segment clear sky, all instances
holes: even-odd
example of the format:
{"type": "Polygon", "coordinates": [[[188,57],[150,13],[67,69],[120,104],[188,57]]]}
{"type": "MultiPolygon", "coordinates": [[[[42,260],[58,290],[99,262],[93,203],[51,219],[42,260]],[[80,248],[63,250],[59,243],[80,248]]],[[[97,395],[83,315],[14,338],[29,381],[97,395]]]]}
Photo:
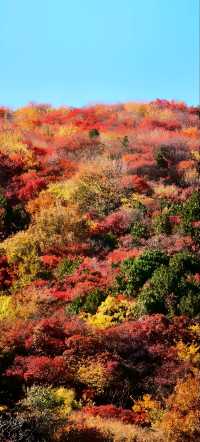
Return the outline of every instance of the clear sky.
{"type": "Polygon", "coordinates": [[[74,106],[80,106],[96,102],[146,101],[158,98],[174,99],[193,104],[199,104],[199,62],[198,58],[199,32],[199,0],[0,0],[0,104],[14,107],[18,107],[32,101],[42,103],[50,103],[57,106],[64,104],[74,106]]]}

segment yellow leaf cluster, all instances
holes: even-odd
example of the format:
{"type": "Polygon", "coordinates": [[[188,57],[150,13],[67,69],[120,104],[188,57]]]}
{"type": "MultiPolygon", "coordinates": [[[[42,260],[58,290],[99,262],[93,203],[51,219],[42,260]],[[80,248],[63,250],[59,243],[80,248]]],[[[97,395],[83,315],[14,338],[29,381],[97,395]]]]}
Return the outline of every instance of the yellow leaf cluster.
{"type": "Polygon", "coordinates": [[[186,344],[182,341],[179,341],[176,345],[177,352],[180,359],[180,360],[196,363],[200,361],[200,351],[199,353],[200,348],[198,345],[193,342],[192,344],[186,344]]]}
{"type": "Polygon", "coordinates": [[[185,379],[179,381],[174,391],[167,401],[167,408],[163,415],[161,422],[158,423],[159,429],[164,430],[166,441],[181,442],[186,440],[191,441],[196,441],[198,436],[200,433],[200,391],[199,372],[194,376],[189,376],[185,379]]]}
{"type": "Polygon", "coordinates": [[[154,400],[150,394],[145,394],[142,399],[137,400],[134,404],[132,408],[134,412],[138,412],[147,411],[154,409],[159,409],[160,407],[160,405],[158,401],[154,400]]]}
{"type": "Polygon", "coordinates": [[[108,296],[101,304],[98,309],[95,315],[89,315],[87,320],[90,325],[100,328],[106,328],[112,325],[116,324],[134,317],[134,312],[135,302],[124,299],[119,301],[114,296],[108,296]]]}
{"type": "Polygon", "coordinates": [[[148,104],[142,103],[128,102],[124,104],[124,109],[128,112],[135,113],[139,115],[140,117],[144,117],[147,114],[149,106],[148,104]]]}
{"type": "Polygon", "coordinates": [[[3,320],[12,318],[12,320],[15,316],[15,312],[12,303],[12,297],[10,296],[5,295],[1,295],[0,298],[0,320],[3,320]]]}
{"type": "Polygon", "coordinates": [[[190,326],[189,329],[195,336],[196,334],[196,337],[200,337],[200,324],[194,324],[190,326]]]}
{"type": "Polygon", "coordinates": [[[90,387],[95,388],[95,389],[98,393],[102,393],[107,385],[108,385],[109,380],[104,367],[102,364],[97,361],[91,361],[84,365],[80,365],[76,375],[77,379],[82,383],[90,387]]]}
{"type": "Polygon", "coordinates": [[[4,131],[0,132],[0,150],[7,154],[11,153],[17,153],[26,154],[27,152],[27,146],[22,141],[21,135],[19,131],[9,130],[8,131],[4,131]]]}
{"type": "Polygon", "coordinates": [[[35,125],[39,118],[40,114],[39,110],[36,107],[32,106],[28,106],[23,108],[18,109],[15,113],[15,121],[18,126],[23,129],[29,129],[29,130],[33,129],[35,125]]]}
{"type": "Polygon", "coordinates": [[[61,387],[59,388],[54,390],[54,395],[55,397],[61,404],[60,408],[58,409],[58,413],[62,415],[62,416],[70,414],[70,413],[74,407],[74,405],[77,405],[75,399],[75,394],[74,390],[70,389],[67,389],[63,387],[61,387]]]}
{"type": "Polygon", "coordinates": [[[76,180],[72,179],[73,180],[68,180],[57,183],[50,184],[47,189],[46,193],[48,193],[53,196],[53,197],[62,201],[69,201],[71,196],[72,196],[73,192],[75,192],[76,188],[78,185],[77,183],[76,185],[76,180]]]}
{"type": "Polygon", "coordinates": [[[122,199],[121,197],[121,202],[122,206],[130,208],[136,207],[135,206],[136,203],[140,203],[148,207],[149,207],[154,204],[155,204],[154,199],[145,195],[133,192],[129,198],[123,197],[122,199]]]}
{"type": "Polygon", "coordinates": [[[196,151],[192,151],[192,156],[196,161],[200,161],[200,151],[194,150],[196,151]]]}
{"type": "Polygon", "coordinates": [[[78,132],[78,128],[72,124],[68,124],[70,125],[63,125],[58,128],[58,130],[55,135],[61,137],[66,137],[71,136],[77,133],[78,132]]]}

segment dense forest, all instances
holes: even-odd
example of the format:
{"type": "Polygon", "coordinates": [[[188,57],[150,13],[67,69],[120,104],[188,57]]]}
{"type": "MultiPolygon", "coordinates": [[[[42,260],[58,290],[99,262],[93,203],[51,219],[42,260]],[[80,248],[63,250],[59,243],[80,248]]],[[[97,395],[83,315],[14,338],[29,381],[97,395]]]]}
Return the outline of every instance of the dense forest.
{"type": "Polygon", "coordinates": [[[149,103],[129,103],[113,105],[94,105],[82,108],[59,107],[32,104],[14,111],[4,107],[0,108],[0,370],[0,442],[77,442],[196,442],[200,440],[200,164],[200,129],[199,108],[187,106],[183,103],[158,99],[149,103]]]}

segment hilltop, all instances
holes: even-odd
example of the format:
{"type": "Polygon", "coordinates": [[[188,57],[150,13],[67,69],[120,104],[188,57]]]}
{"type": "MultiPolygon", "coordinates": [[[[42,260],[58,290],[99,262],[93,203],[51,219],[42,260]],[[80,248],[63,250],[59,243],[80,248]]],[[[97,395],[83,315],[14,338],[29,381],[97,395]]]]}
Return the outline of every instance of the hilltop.
{"type": "Polygon", "coordinates": [[[200,332],[200,133],[199,108],[168,100],[157,100],[149,103],[128,103],[113,105],[97,105],[81,108],[64,107],[55,109],[48,105],[29,105],[16,111],[0,107],[0,338],[0,441],[29,441],[160,442],[176,442],[197,441],[200,436],[199,342],[200,332]]]}

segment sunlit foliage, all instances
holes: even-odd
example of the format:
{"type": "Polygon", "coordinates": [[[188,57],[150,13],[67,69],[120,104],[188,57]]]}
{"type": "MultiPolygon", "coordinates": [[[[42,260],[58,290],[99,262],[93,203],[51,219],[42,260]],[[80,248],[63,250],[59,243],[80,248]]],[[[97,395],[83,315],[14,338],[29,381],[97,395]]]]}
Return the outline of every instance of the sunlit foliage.
{"type": "Polygon", "coordinates": [[[82,108],[59,107],[55,109],[48,105],[30,104],[14,111],[0,107],[0,400],[0,439],[11,442],[22,441],[42,441],[63,442],[67,441],[122,442],[197,442],[200,437],[199,392],[200,342],[200,191],[199,108],[189,107],[183,103],[158,99],[149,103],[128,103],[113,105],[95,105],[82,108]]]}

